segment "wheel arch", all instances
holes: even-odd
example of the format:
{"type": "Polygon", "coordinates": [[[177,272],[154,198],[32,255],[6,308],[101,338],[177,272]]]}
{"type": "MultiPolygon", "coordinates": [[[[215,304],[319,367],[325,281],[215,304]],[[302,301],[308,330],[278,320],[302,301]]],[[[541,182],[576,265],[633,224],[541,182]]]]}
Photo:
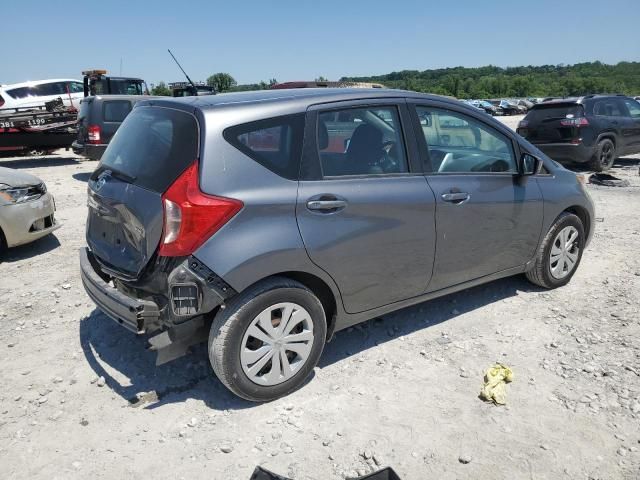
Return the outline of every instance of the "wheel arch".
{"type": "Polygon", "coordinates": [[[591,238],[590,237],[592,225],[592,220],[588,211],[583,207],[579,205],[574,205],[565,209],[562,213],[567,212],[575,215],[581,220],[584,230],[585,235],[585,239],[591,238]]]}
{"type": "Polygon", "coordinates": [[[331,339],[335,330],[336,320],[338,313],[338,308],[339,300],[330,286],[321,278],[311,273],[300,271],[285,271],[270,275],[261,279],[246,288],[249,288],[256,284],[264,282],[275,277],[284,277],[299,282],[313,292],[318,298],[322,304],[326,319],[327,325],[327,342],[331,339]]]}
{"type": "Polygon", "coordinates": [[[607,131],[599,134],[596,140],[596,144],[605,139],[607,139],[611,140],[614,145],[614,149],[618,149],[618,142],[616,133],[612,131],[607,131]]]}

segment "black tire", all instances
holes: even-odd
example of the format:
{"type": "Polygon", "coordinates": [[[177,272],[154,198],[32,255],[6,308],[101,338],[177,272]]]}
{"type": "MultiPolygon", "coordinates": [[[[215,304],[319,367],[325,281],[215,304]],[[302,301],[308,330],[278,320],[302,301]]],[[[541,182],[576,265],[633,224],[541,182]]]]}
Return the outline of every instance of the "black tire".
{"type": "Polygon", "coordinates": [[[566,285],[571,279],[579,267],[584,247],[585,237],[584,227],[580,219],[575,215],[564,211],[556,220],[549,230],[538,249],[533,268],[526,272],[526,276],[529,281],[544,288],[551,289],[566,285]],[[572,270],[564,277],[560,279],[553,276],[551,272],[551,261],[550,256],[552,247],[558,233],[568,226],[572,226],[578,231],[577,246],[579,250],[577,260],[572,270]]]}
{"type": "Polygon", "coordinates": [[[8,249],[5,237],[2,229],[0,227],[0,263],[2,262],[3,258],[6,253],[8,249]]]}
{"type": "Polygon", "coordinates": [[[615,146],[612,140],[606,138],[599,141],[594,154],[589,164],[590,169],[596,172],[601,172],[609,170],[613,166],[616,156],[615,146]]]}
{"type": "Polygon", "coordinates": [[[327,325],[324,310],[320,301],[309,289],[299,282],[283,277],[274,277],[252,287],[233,298],[215,317],[211,327],[208,345],[209,358],[215,374],[226,387],[241,398],[257,402],[268,402],[288,394],[301,387],[319,360],[326,341],[327,325]],[[281,302],[294,302],[308,311],[313,321],[313,342],[308,358],[295,375],[284,382],[271,386],[260,385],[250,380],[243,370],[240,355],[244,335],[253,320],[264,310],[281,302]]]}

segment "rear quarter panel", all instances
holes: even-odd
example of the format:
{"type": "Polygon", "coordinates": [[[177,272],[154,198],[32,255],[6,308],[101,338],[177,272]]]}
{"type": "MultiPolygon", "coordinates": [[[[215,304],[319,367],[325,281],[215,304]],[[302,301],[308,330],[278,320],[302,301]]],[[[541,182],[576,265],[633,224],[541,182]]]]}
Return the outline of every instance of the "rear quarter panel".
{"type": "Polygon", "coordinates": [[[244,205],[241,211],[221,229],[206,241],[194,254],[238,292],[264,278],[287,271],[295,271],[309,273],[323,280],[332,290],[336,299],[340,298],[338,291],[331,278],[311,262],[306,252],[298,227],[295,214],[298,182],[282,178],[248,157],[226,141],[222,135],[223,130],[229,126],[272,116],[296,113],[285,109],[274,112],[270,110],[261,115],[238,107],[230,111],[209,112],[205,115],[196,111],[201,127],[200,187],[204,193],[241,200],[244,205]]]}

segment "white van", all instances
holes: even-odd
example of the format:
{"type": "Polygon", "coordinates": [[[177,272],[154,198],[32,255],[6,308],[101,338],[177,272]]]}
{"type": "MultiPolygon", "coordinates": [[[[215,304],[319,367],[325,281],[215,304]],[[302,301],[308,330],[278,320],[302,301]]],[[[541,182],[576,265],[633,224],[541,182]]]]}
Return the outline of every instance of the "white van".
{"type": "Polygon", "coordinates": [[[84,97],[83,82],[73,79],[49,79],[43,80],[26,82],[7,85],[0,85],[0,109],[42,106],[47,102],[61,97],[65,105],[79,107],[80,100],[84,97]]]}

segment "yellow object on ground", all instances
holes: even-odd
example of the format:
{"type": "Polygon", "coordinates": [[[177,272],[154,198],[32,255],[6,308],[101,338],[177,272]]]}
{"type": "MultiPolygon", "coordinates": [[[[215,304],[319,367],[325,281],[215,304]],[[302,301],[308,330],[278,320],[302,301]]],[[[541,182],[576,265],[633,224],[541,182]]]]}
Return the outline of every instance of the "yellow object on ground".
{"type": "Polygon", "coordinates": [[[485,371],[484,384],[480,394],[480,398],[486,401],[491,401],[498,405],[502,405],[506,404],[506,383],[513,381],[514,375],[510,368],[501,364],[497,364],[485,371]]]}

